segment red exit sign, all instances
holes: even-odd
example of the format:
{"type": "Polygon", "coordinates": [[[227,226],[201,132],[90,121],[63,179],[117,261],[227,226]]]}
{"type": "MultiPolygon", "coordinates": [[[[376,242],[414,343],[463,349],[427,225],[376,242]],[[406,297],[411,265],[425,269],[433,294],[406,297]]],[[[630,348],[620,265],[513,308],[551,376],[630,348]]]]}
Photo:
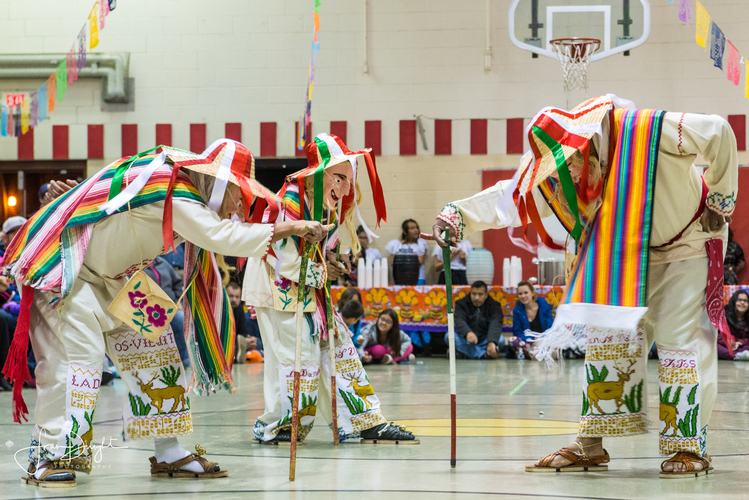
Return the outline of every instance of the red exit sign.
{"type": "Polygon", "coordinates": [[[8,93],[10,94],[6,94],[6,106],[10,107],[22,105],[26,94],[12,94],[8,93]]]}

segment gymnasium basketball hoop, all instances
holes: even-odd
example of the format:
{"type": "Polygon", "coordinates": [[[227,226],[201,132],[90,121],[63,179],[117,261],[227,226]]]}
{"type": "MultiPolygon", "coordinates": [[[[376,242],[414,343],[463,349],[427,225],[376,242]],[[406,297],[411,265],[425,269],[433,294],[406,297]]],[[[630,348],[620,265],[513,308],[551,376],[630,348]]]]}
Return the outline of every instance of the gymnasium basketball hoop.
{"type": "Polygon", "coordinates": [[[558,38],[550,40],[549,43],[554,51],[558,56],[564,72],[564,87],[566,94],[576,89],[587,90],[588,86],[587,75],[587,71],[591,56],[600,48],[601,40],[596,38],[592,38],[573,37],[571,38],[558,38]]]}

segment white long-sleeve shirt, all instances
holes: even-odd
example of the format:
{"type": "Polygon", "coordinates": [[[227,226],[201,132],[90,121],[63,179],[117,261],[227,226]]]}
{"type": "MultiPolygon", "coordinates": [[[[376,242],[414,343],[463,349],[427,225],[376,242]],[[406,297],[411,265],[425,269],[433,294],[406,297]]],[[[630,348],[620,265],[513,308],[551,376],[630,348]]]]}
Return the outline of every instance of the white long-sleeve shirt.
{"type": "MultiPolygon", "coordinates": [[[[91,271],[102,278],[118,279],[131,274],[164,253],[162,225],[164,201],[132,209],[132,222],[127,212],[113,215],[105,218],[95,224],[83,263],[91,271]],[[133,224],[137,235],[137,241],[133,231],[133,224]]],[[[205,205],[195,201],[178,198],[173,198],[173,226],[175,246],[186,240],[206,250],[220,254],[242,257],[262,257],[268,250],[273,234],[273,224],[250,224],[221,219],[205,205]]]]}

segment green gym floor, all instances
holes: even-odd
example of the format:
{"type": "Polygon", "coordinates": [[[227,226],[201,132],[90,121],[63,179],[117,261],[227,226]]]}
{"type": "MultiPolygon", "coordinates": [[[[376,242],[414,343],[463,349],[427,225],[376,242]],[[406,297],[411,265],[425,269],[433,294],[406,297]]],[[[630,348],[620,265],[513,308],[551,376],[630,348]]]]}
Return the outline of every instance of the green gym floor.
{"type": "MultiPolygon", "coordinates": [[[[148,458],[154,453],[150,441],[121,442],[121,409],[125,388],[120,379],[101,390],[97,407],[94,443],[114,438],[113,444],[125,449],[103,449],[91,475],[79,474],[77,488],[51,489],[28,486],[20,482],[23,472],[14,459],[14,453],[28,446],[32,424],[13,424],[11,418],[11,393],[0,393],[1,441],[0,499],[73,498],[111,499],[228,498],[279,499],[460,499],[505,498],[627,499],[746,498],[749,494],[749,399],[749,363],[720,361],[720,396],[710,424],[708,451],[713,457],[714,475],[679,480],[663,480],[658,478],[657,425],[658,402],[656,361],[649,361],[649,390],[650,435],[606,440],[603,444],[612,457],[608,473],[524,473],[524,466],[574,440],[580,406],[582,361],[567,361],[563,372],[548,371],[539,363],[528,361],[458,361],[458,468],[450,469],[448,360],[432,357],[409,365],[368,367],[369,377],[382,403],[383,412],[387,419],[404,423],[420,437],[421,445],[363,445],[353,441],[333,448],[331,432],[321,420],[298,451],[296,482],[288,482],[289,447],[260,446],[251,439],[254,419],[263,412],[262,365],[250,364],[235,367],[237,393],[192,398],[194,433],[179,440],[188,449],[199,443],[208,450],[208,457],[230,471],[230,477],[210,480],[150,478],[148,458]]],[[[29,389],[23,391],[30,408],[34,408],[35,392],[29,389]]],[[[18,462],[25,468],[27,451],[17,452],[18,462]]]]}

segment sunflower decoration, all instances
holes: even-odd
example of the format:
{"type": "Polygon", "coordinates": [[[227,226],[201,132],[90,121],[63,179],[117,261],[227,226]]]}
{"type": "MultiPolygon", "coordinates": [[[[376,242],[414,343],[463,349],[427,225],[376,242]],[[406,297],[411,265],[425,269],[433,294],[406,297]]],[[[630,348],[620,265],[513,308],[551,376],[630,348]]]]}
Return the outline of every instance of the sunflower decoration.
{"type": "Polygon", "coordinates": [[[415,291],[411,289],[402,289],[396,294],[395,301],[398,308],[400,317],[404,319],[409,319],[413,317],[413,308],[418,305],[419,300],[415,291]]]}
{"type": "Polygon", "coordinates": [[[440,288],[436,288],[428,292],[424,300],[424,301],[429,310],[424,312],[436,321],[442,323],[446,323],[445,311],[447,300],[445,291],[440,288]]]}

